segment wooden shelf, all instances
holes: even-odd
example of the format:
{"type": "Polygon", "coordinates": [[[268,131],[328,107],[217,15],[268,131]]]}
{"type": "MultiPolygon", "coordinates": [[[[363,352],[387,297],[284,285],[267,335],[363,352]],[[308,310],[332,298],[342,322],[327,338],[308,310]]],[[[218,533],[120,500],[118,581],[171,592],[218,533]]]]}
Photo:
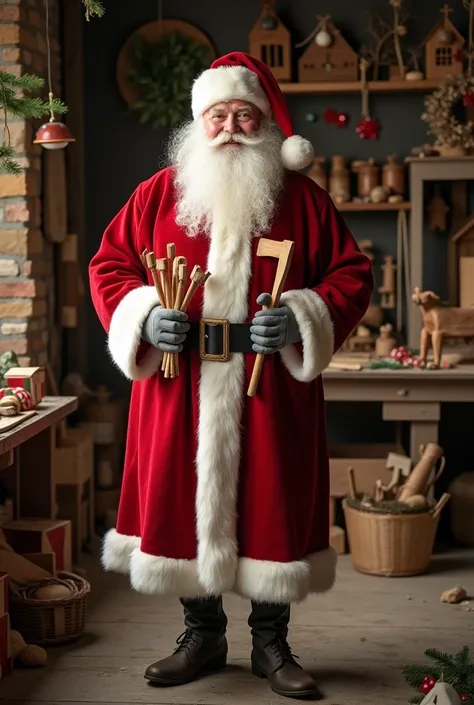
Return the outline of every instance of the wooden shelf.
{"type": "MultiPolygon", "coordinates": [[[[290,83],[280,82],[279,84],[283,93],[290,94],[327,93],[357,93],[361,92],[363,85],[361,82],[331,82],[304,83],[290,83]]],[[[368,82],[367,87],[370,92],[388,93],[395,92],[431,91],[439,87],[439,80],[404,81],[398,80],[388,81],[390,80],[368,82]]]]}
{"type": "Polygon", "coordinates": [[[411,208],[411,202],[387,203],[388,202],[379,203],[370,203],[348,202],[337,204],[338,210],[343,211],[365,212],[366,211],[377,211],[381,212],[386,211],[409,211],[411,208]]]}

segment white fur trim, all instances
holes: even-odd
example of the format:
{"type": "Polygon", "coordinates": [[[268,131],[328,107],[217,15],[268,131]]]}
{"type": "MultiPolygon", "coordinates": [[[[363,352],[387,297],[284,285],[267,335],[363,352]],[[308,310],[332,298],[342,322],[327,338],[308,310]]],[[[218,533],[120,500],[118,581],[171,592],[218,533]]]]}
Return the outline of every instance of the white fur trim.
{"type": "MultiPolygon", "coordinates": [[[[228,363],[202,361],[201,367],[199,406],[198,446],[196,459],[197,471],[196,509],[198,550],[198,571],[200,583],[208,590],[225,592],[231,588],[234,582],[238,557],[236,533],[241,421],[243,406],[244,366],[244,355],[234,353],[228,363]]],[[[202,316],[227,319],[232,323],[245,322],[248,312],[248,292],[251,269],[251,234],[227,232],[225,223],[214,223],[207,265],[212,275],[205,285],[202,316]]]]}
{"type": "Polygon", "coordinates": [[[295,315],[301,335],[303,347],[303,357],[301,358],[294,345],[286,346],[280,353],[284,363],[288,370],[295,379],[301,382],[310,382],[317,378],[328,366],[333,356],[334,338],[333,324],[328,307],[321,297],[311,289],[285,291],[281,298],[281,304],[289,307],[295,315]]]}
{"type": "Polygon", "coordinates": [[[109,530],[105,536],[102,544],[101,561],[104,570],[128,574],[130,569],[130,557],[133,550],[141,545],[141,538],[134,536],[126,536],[117,532],[115,528],[109,530]]]}
{"type": "Polygon", "coordinates": [[[156,594],[174,596],[185,598],[211,596],[199,583],[197,569],[197,560],[175,559],[147,554],[136,548],[131,555],[130,568],[130,579],[132,587],[139,593],[151,595],[156,594]]]}
{"type": "Polygon", "coordinates": [[[239,560],[238,568],[234,592],[245,598],[257,601],[280,604],[301,602],[307,598],[310,593],[321,593],[328,592],[334,584],[336,575],[337,555],[333,549],[329,549],[309,555],[303,560],[285,563],[243,558],[239,560]]]}
{"type": "Polygon", "coordinates": [[[201,583],[199,572],[198,561],[153,556],[140,551],[140,538],[122,535],[113,528],[105,535],[102,554],[102,565],[106,570],[129,574],[132,587],[139,593],[153,595],[169,595],[181,597],[205,597],[213,594],[218,595],[224,592],[234,592],[246,598],[262,602],[290,603],[303,601],[311,593],[323,593],[329,591],[334,584],[337,556],[332,548],[311,555],[302,560],[289,563],[283,563],[242,558],[238,561],[234,580],[221,593],[217,590],[209,591],[201,583]]]}
{"type": "Polygon", "coordinates": [[[192,112],[195,119],[200,116],[208,109],[218,103],[233,100],[244,100],[256,106],[268,117],[271,111],[269,101],[260,83],[257,74],[243,66],[233,66],[227,67],[223,66],[215,69],[207,69],[195,80],[192,90],[192,112]]]}
{"type": "Polygon", "coordinates": [[[312,144],[306,139],[298,135],[294,135],[282,141],[281,152],[283,164],[288,170],[300,170],[309,165],[312,161],[314,157],[314,150],[312,144]]]}
{"type": "Polygon", "coordinates": [[[162,352],[155,348],[151,347],[137,365],[136,357],[141,339],[141,330],[144,322],[151,310],[160,303],[156,290],[153,286],[142,286],[132,290],[122,299],[112,315],[108,337],[108,350],[113,360],[126,377],[132,380],[142,380],[152,376],[159,368],[162,358],[162,352]]]}

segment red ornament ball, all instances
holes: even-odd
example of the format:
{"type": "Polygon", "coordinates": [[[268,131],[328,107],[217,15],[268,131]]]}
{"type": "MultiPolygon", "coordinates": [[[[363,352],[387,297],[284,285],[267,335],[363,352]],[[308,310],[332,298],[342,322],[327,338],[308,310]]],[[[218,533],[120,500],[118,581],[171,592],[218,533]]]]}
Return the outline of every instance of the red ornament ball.
{"type": "Polygon", "coordinates": [[[344,113],[340,112],[337,115],[337,119],[336,123],[338,127],[344,127],[347,125],[348,119],[348,115],[344,113]]]}
{"type": "Polygon", "coordinates": [[[434,683],[432,686],[430,681],[425,681],[427,682],[423,682],[420,689],[422,693],[426,695],[427,694],[433,689],[434,685],[434,683]]]}
{"type": "Polygon", "coordinates": [[[462,702],[467,702],[469,700],[469,696],[468,696],[464,694],[459,696],[461,697],[460,698],[462,702]]]}
{"type": "Polygon", "coordinates": [[[338,113],[333,109],[329,108],[325,111],[324,116],[324,118],[325,122],[329,124],[333,124],[337,123],[338,115],[338,113]]]}

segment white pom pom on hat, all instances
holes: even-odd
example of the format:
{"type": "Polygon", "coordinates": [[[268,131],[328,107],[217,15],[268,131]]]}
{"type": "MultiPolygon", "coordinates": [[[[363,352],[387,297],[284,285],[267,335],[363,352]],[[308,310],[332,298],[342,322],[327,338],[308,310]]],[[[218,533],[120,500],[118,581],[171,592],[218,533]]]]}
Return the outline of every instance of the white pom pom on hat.
{"type": "Polygon", "coordinates": [[[257,106],[266,117],[273,116],[286,138],[282,144],[281,153],[283,165],[290,170],[301,170],[312,162],[314,151],[311,143],[301,136],[294,134],[290,114],[279,85],[268,66],[254,57],[242,52],[233,52],[218,59],[194,81],[192,92],[192,112],[195,119],[201,116],[209,108],[216,103],[233,100],[245,100],[257,106]]]}

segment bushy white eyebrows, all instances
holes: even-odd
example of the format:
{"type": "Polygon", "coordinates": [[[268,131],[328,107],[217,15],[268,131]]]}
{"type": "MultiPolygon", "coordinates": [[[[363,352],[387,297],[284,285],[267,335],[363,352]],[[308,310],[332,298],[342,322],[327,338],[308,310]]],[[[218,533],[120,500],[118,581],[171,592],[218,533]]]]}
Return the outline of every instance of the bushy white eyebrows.
{"type": "MultiPolygon", "coordinates": [[[[247,111],[252,112],[254,108],[250,105],[245,105],[240,107],[239,108],[236,112],[238,113],[240,112],[247,111]]],[[[220,107],[214,107],[210,108],[212,116],[222,112],[224,108],[220,107]]]]}

